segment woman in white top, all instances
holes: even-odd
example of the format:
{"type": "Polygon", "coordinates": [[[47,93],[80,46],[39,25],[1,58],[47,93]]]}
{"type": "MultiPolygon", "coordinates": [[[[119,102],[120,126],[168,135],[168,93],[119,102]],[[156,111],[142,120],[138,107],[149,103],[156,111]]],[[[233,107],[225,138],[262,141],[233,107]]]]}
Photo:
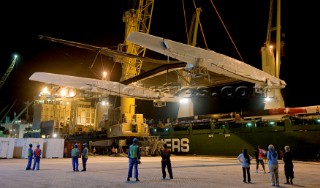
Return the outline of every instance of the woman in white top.
{"type": "Polygon", "coordinates": [[[239,154],[240,155],[236,158],[241,162],[242,166],[243,174],[243,182],[246,183],[247,183],[246,178],[247,175],[248,179],[248,183],[251,183],[250,169],[250,165],[251,163],[252,157],[248,154],[247,149],[243,149],[243,153],[239,154]]]}

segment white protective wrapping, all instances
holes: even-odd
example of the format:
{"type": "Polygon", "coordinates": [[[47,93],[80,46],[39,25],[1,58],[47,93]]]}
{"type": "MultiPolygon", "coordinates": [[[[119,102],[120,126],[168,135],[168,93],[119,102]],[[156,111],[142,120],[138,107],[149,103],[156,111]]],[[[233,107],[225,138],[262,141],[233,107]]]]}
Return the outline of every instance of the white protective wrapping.
{"type": "Polygon", "coordinates": [[[213,51],[200,48],[188,45],[159,37],[144,33],[138,32],[133,32],[128,36],[127,40],[133,43],[149,49],[156,52],[166,55],[178,60],[186,62],[188,64],[186,68],[197,66],[205,67],[210,71],[215,73],[224,75],[229,77],[256,84],[256,88],[283,88],[286,86],[286,82],[269,74],[245,63],[235,59],[219,53],[213,51]]]}

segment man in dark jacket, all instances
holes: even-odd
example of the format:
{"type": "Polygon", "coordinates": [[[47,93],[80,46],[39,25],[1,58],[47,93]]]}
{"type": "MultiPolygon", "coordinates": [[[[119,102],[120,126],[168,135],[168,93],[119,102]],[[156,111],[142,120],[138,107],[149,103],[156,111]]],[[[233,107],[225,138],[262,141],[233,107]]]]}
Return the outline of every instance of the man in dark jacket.
{"type": "Polygon", "coordinates": [[[293,164],[292,160],[293,162],[293,157],[289,146],[286,146],[284,147],[285,151],[283,158],[284,164],[284,168],[286,180],[285,184],[293,184],[294,173],[293,168],[294,168],[293,164]],[[290,179],[290,183],[289,181],[290,179]]]}
{"type": "Polygon", "coordinates": [[[172,170],[171,162],[170,158],[171,154],[171,150],[167,147],[167,144],[164,144],[164,148],[161,151],[161,163],[163,179],[167,178],[166,177],[166,171],[165,169],[167,168],[170,178],[171,179],[173,179],[172,170]]]}

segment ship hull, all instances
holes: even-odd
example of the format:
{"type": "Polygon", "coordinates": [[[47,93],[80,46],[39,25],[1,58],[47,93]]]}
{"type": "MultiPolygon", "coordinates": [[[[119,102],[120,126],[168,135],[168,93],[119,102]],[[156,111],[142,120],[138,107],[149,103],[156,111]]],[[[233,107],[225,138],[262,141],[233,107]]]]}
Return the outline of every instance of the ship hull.
{"type": "MultiPolygon", "coordinates": [[[[221,123],[226,125],[219,128],[218,123],[213,123],[210,120],[210,129],[208,123],[202,123],[201,126],[190,123],[164,128],[152,128],[150,132],[155,136],[160,136],[163,142],[164,142],[170,146],[174,154],[181,155],[204,155],[227,156],[237,156],[244,148],[247,149],[250,155],[254,156],[254,151],[258,145],[267,150],[269,144],[273,144],[278,152],[280,153],[280,159],[285,146],[287,145],[291,147],[295,159],[308,160],[315,160],[320,148],[320,123],[319,125],[315,123],[307,125],[306,124],[294,125],[291,119],[282,120],[277,121],[277,125],[262,127],[258,127],[262,124],[258,124],[256,120],[243,122],[236,127],[231,128],[225,123],[221,123]],[[250,123],[255,126],[246,126],[250,123]]],[[[230,126],[234,125],[229,122],[230,126]]],[[[273,122],[269,120],[268,123],[273,122]]]]}

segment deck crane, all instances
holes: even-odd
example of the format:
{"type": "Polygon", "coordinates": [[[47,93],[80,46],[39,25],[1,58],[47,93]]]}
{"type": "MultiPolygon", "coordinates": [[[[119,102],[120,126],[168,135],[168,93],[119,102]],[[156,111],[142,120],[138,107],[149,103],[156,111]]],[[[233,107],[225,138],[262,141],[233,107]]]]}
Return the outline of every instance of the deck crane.
{"type": "MultiPolygon", "coordinates": [[[[10,132],[8,128],[4,126],[2,126],[3,121],[6,117],[9,112],[15,104],[16,103],[16,99],[14,102],[5,113],[3,117],[1,118],[0,123],[0,138],[3,137],[8,137],[10,134],[10,132]]],[[[3,109],[0,114],[5,110],[6,109],[3,109]]],[[[7,105],[5,108],[6,108],[9,106],[7,105]]]]}
{"type": "MultiPolygon", "coordinates": [[[[200,20],[200,14],[202,10],[201,8],[196,8],[196,10],[193,15],[192,18],[190,26],[188,35],[188,39],[187,44],[192,46],[196,46],[197,40],[198,31],[200,20]]],[[[188,76],[188,74],[200,75],[200,72],[202,75],[200,68],[196,68],[198,69],[193,69],[192,72],[188,73],[182,70],[179,71],[180,80],[179,78],[179,80],[181,85],[184,86],[188,86],[191,82],[191,76],[188,76]]],[[[194,108],[192,100],[191,100],[179,107],[178,116],[179,117],[186,117],[192,115],[190,114],[194,114],[193,110],[194,108]]]]}
{"type": "Polygon", "coordinates": [[[0,123],[1,125],[4,119],[5,119],[7,115],[16,103],[17,101],[16,99],[13,103],[3,116],[0,121],[0,123]]]}
{"type": "Polygon", "coordinates": [[[11,63],[4,75],[2,77],[0,81],[0,89],[1,89],[7,78],[11,72],[15,65],[16,61],[18,57],[19,56],[15,54],[11,63]]]}
{"type": "MultiPolygon", "coordinates": [[[[123,17],[123,21],[125,24],[125,39],[123,44],[118,44],[118,51],[122,51],[131,54],[144,57],[146,50],[147,49],[132,43],[126,40],[126,39],[131,32],[136,31],[145,33],[149,33],[151,22],[152,15],[154,4],[154,0],[136,0],[139,1],[137,8],[133,7],[129,11],[124,12],[123,17]]],[[[121,81],[126,80],[135,76],[139,75],[142,65],[142,60],[130,58],[125,58],[122,62],[122,74],[121,81]]],[[[133,98],[121,97],[121,115],[127,114],[132,117],[135,113],[135,99],[133,98]]]]}
{"type": "MultiPolygon", "coordinates": [[[[262,61],[262,70],[278,78],[279,78],[280,74],[280,67],[281,61],[280,56],[282,47],[280,46],[283,45],[285,44],[281,42],[281,0],[277,0],[276,9],[277,7],[276,14],[277,12],[276,22],[276,26],[274,27],[272,26],[273,14],[273,0],[270,0],[269,15],[269,16],[266,41],[265,46],[261,47],[262,61]],[[276,44],[275,48],[272,48],[271,47],[271,33],[272,31],[276,31],[276,44]],[[276,53],[274,56],[274,50],[275,49],[276,53]]],[[[266,98],[264,109],[280,108],[284,108],[285,106],[283,98],[280,89],[266,89],[268,90],[264,91],[265,95],[265,100],[266,98]]]]}
{"type": "Polygon", "coordinates": [[[26,105],[24,109],[23,107],[23,110],[16,116],[14,118],[11,123],[16,123],[20,117],[25,111],[26,113],[26,121],[28,121],[28,117],[29,115],[28,110],[30,106],[31,105],[33,104],[35,99],[34,98],[31,102],[27,101],[26,103],[25,101],[25,105],[26,105]]]}

